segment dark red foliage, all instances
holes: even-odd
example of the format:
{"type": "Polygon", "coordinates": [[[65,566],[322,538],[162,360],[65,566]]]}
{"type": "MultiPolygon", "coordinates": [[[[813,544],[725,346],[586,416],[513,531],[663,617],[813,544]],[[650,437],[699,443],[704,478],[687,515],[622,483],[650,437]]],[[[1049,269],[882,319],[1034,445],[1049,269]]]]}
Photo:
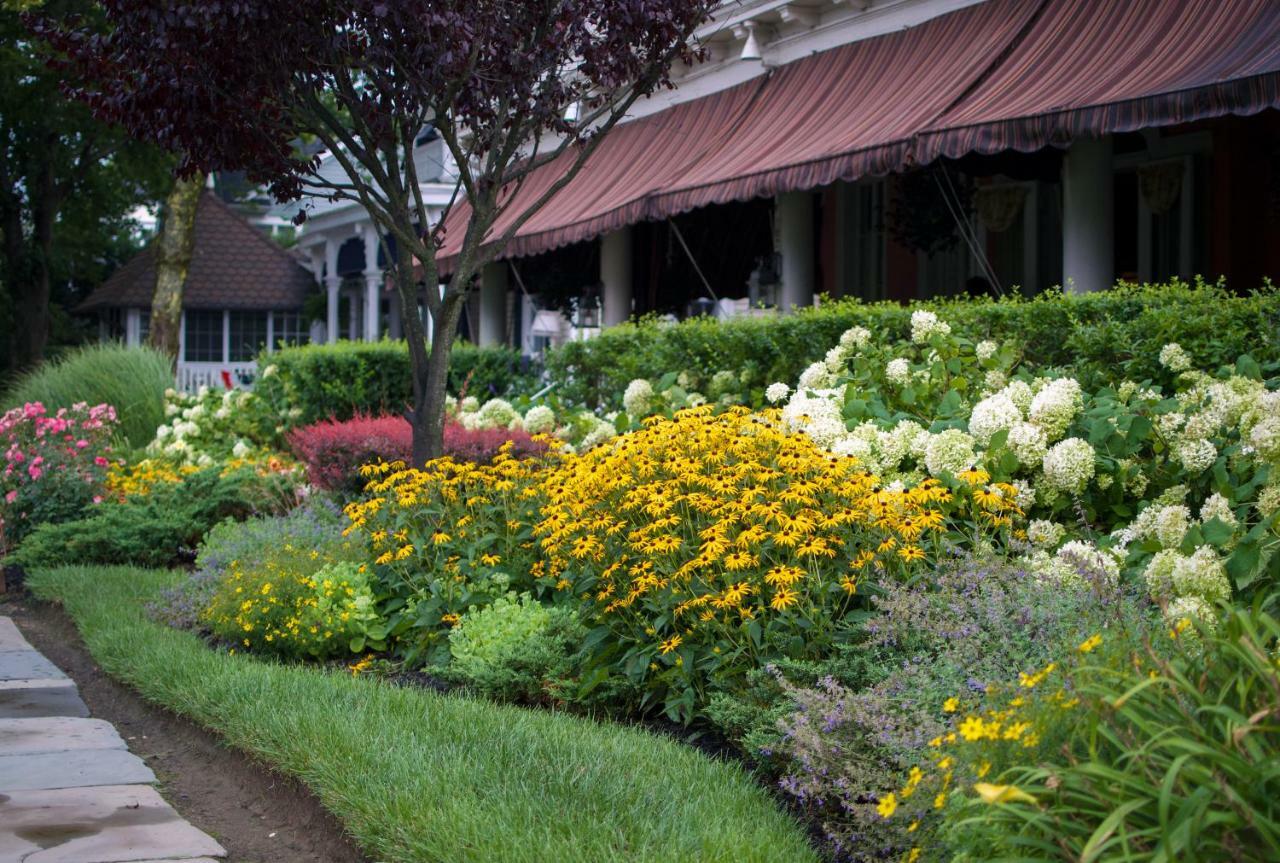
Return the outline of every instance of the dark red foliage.
{"type": "Polygon", "coordinates": [[[511,130],[520,141],[535,140],[542,129],[577,137],[589,133],[565,122],[565,106],[635,88],[642,94],[669,85],[668,67],[673,59],[693,60],[696,53],[684,40],[715,3],[705,0],[296,0],[289,2],[157,2],[153,0],[102,0],[106,28],[68,26],[39,12],[29,17],[33,29],[66,55],[77,93],[103,118],[177,153],[187,171],[243,170],[283,198],[297,197],[314,161],[295,152],[294,143],[333,98],[355,127],[381,139],[360,142],[375,152],[399,142],[395,126],[403,122],[420,129],[429,122],[469,131],[476,157],[506,146],[511,130]]]}
{"type": "MultiPolygon", "coordinates": [[[[290,433],[289,442],[294,453],[307,467],[310,482],[317,487],[351,496],[359,493],[367,481],[357,473],[360,466],[370,463],[400,461],[409,462],[412,450],[412,428],[404,418],[393,416],[358,416],[348,421],[328,420],[299,428],[290,433]]],[[[541,453],[545,448],[524,432],[501,429],[469,430],[456,423],[447,423],[444,435],[444,454],[460,461],[488,462],[508,440],[513,443],[512,454],[519,457],[541,453]]]]}

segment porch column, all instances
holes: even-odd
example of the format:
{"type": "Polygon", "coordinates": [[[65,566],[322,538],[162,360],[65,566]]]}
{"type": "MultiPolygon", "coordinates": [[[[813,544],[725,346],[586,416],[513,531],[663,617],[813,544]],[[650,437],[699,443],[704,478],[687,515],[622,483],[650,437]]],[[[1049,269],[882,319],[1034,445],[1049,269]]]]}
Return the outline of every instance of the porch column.
{"type": "Polygon", "coordinates": [[[341,280],[337,272],[338,250],[338,245],[332,238],[326,238],[324,248],[324,261],[323,282],[326,292],[327,305],[326,310],[326,339],[331,345],[339,340],[339,308],[341,280]]]}
{"type": "Polygon", "coordinates": [[[366,226],[364,235],[365,253],[365,267],[364,340],[368,342],[378,341],[380,333],[380,309],[381,289],[384,283],[384,277],[377,260],[380,239],[376,230],[371,226],[366,226]]]}
{"type": "Polygon", "coordinates": [[[784,313],[797,308],[812,306],[815,290],[813,194],[808,192],[791,192],[778,195],[776,199],[776,212],[779,250],[781,254],[781,285],[780,308],[784,313]]]}
{"type": "Polygon", "coordinates": [[[632,315],[633,287],[632,281],[633,265],[633,236],[629,226],[600,237],[600,280],[603,286],[602,295],[603,306],[601,319],[602,327],[610,327],[627,321],[632,315]]]}
{"type": "Polygon", "coordinates": [[[495,261],[486,265],[481,274],[478,344],[483,347],[505,344],[506,338],[507,300],[509,271],[506,261],[495,261]]]}
{"type": "Polygon", "coordinates": [[[1064,159],[1062,171],[1063,193],[1063,286],[1067,291],[1088,292],[1103,290],[1111,286],[1114,280],[1112,143],[1110,137],[1077,139],[1071,146],[1064,159]]]}

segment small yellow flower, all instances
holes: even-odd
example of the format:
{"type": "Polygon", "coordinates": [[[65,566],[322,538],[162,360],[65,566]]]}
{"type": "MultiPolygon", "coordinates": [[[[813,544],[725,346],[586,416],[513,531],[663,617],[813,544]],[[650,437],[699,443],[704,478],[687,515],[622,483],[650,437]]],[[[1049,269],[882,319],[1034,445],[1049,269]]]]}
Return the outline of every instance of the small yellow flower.
{"type": "Polygon", "coordinates": [[[1102,644],[1102,638],[1100,634],[1095,634],[1082,643],[1078,647],[1079,652],[1087,654],[1102,644]]]}
{"type": "Polygon", "coordinates": [[[664,655],[668,654],[677,649],[682,643],[683,639],[678,633],[665,640],[660,643],[660,653],[664,655]]]}
{"type": "Polygon", "coordinates": [[[898,805],[897,796],[893,793],[889,793],[883,797],[877,805],[877,812],[882,818],[887,819],[891,817],[897,809],[898,805]]]}
{"type": "Polygon", "coordinates": [[[943,709],[944,713],[955,713],[959,708],[959,699],[953,696],[949,698],[944,702],[943,709]]]}

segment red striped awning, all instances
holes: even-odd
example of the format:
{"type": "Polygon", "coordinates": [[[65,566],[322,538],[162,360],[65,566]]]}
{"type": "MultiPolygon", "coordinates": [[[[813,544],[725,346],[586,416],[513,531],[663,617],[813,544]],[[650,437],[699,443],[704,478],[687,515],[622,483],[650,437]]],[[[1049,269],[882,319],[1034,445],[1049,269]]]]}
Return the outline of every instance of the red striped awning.
{"type": "MultiPolygon", "coordinates": [[[[617,127],[607,136],[576,177],[522,227],[503,251],[503,258],[534,254],[593,237],[642,220],[659,219],[711,203],[748,199],[899,168],[913,133],[934,120],[968,90],[1011,43],[1044,0],[988,0],[902,31],[853,43],[783,66],[770,74],[617,127]]],[[[533,201],[566,171],[572,157],[568,154],[534,172],[489,235],[501,236],[527,201],[533,201]]],[[[460,246],[469,210],[463,201],[451,214],[440,259],[444,271],[460,246]]]]}
{"type": "MultiPolygon", "coordinates": [[[[1126,131],[1280,107],[1280,0],[987,0],[905,30],[848,44],[795,62],[740,85],[619,126],[604,141],[575,178],[517,232],[501,257],[530,255],[594,237],[638,221],[660,219],[706,205],[819,187],[834,181],[889,173],[944,157],[1066,145],[1074,136],[1126,131]]],[[[534,172],[488,236],[501,236],[519,211],[566,171],[571,157],[566,155],[534,172]]],[[[469,211],[464,202],[451,213],[440,265],[446,271],[461,242],[469,211]]]]}
{"type": "Polygon", "coordinates": [[[922,165],[938,158],[1011,149],[1029,152],[1051,145],[1065,145],[1079,135],[1096,135],[1178,124],[1233,114],[1250,115],[1280,104],[1280,1],[1267,0],[1060,0],[1047,3],[1009,55],[959,104],[915,139],[914,159],[922,165]]]}

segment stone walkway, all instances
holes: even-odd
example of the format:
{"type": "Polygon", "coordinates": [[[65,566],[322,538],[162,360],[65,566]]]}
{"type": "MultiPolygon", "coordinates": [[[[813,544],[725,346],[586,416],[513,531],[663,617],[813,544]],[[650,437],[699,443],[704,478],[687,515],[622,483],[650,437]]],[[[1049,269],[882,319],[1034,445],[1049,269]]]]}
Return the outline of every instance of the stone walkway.
{"type": "Polygon", "coordinates": [[[227,854],[217,842],[185,821],[154,789],[155,776],[145,763],[130,752],[112,724],[91,717],[72,680],[27,643],[11,620],[0,616],[0,863],[211,863],[227,854]]]}

